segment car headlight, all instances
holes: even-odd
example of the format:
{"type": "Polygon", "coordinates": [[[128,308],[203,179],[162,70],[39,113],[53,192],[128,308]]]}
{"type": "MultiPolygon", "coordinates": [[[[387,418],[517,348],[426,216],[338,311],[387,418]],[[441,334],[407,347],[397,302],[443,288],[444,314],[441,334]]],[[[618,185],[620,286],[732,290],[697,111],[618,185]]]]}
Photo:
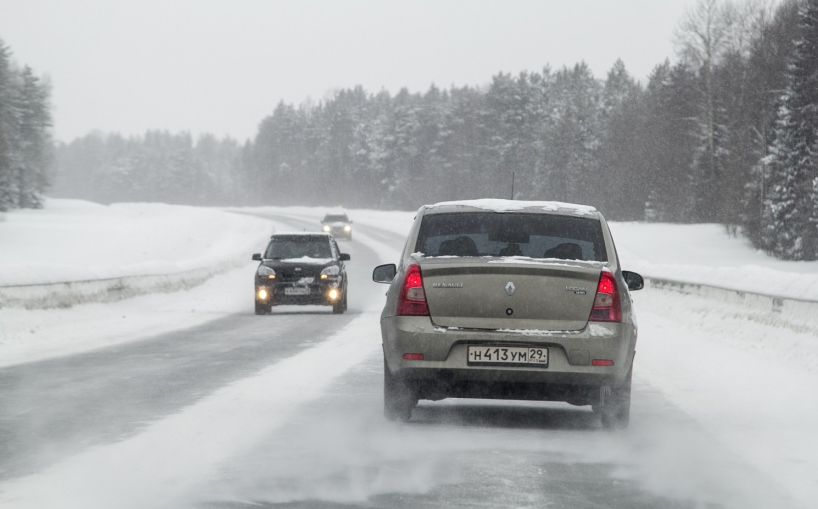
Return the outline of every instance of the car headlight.
{"type": "Polygon", "coordinates": [[[323,269],[320,275],[320,279],[336,278],[340,273],[340,266],[333,265],[323,269]]]}
{"type": "Polygon", "coordinates": [[[345,225],[344,227],[344,231],[347,232],[351,231],[351,226],[349,225],[345,225]]]}
{"type": "Polygon", "coordinates": [[[259,277],[270,279],[274,279],[276,275],[275,271],[272,268],[261,265],[258,270],[257,273],[259,277]]]}
{"type": "Polygon", "coordinates": [[[329,225],[324,225],[323,227],[323,231],[327,232],[331,231],[329,230],[331,229],[329,225]]]}

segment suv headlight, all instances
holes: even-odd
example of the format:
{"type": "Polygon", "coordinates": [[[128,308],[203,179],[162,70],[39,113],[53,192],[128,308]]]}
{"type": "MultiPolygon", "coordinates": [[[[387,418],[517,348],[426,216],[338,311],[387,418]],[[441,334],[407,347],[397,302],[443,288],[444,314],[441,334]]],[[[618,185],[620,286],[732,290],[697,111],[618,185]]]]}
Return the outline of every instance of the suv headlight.
{"type": "Polygon", "coordinates": [[[344,231],[347,232],[351,231],[351,226],[349,225],[345,225],[344,227],[344,231]]]}
{"type": "Polygon", "coordinates": [[[259,267],[257,272],[258,276],[262,278],[273,279],[275,278],[276,274],[272,268],[263,265],[259,267]]]}
{"type": "Polygon", "coordinates": [[[330,226],[328,225],[323,225],[323,231],[328,232],[331,230],[330,226]]]}
{"type": "Polygon", "coordinates": [[[337,277],[340,273],[340,266],[333,265],[323,269],[320,275],[320,279],[333,279],[337,277]]]}

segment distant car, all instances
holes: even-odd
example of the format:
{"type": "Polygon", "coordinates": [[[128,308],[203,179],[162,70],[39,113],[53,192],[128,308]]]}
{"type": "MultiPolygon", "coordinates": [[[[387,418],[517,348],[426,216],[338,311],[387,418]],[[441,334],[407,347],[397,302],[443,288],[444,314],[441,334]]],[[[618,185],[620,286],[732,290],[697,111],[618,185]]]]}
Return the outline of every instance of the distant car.
{"type": "Polygon", "coordinates": [[[612,236],[604,217],[593,207],[553,202],[524,202],[504,200],[474,200],[427,205],[418,210],[399,263],[375,267],[372,280],[390,284],[381,318],[384,359],[384,413],[388,419],[408,420],[419,399],[437,400],[450,397],[564,401],[575,405],[591,405],[605,427],[626,427],[629,423],[632,376],[637,330],[629,291],[643,288],[643,278],[638,274],[621,270],[612,236]]]}
{"type": "Polygon", "coordinates": [[[334,313],[343,313],[347,308],[347,276],[343,262],[350,260],[350,256],[340,251],[334,238],[328,233],[280,233],[272,235],[264,253],[253,254],[252,259],[260,262],[255,275],[255,314],[268,314],[274,305],[292,304],[297,305],[331,305],[334,313]]]}
{"type": "Polygon", "coordinates": [[[329,214],[326,214],[321,221],[323,231],[331,234],[337,238],[343,238],[349,240],[352,238],[352,222],[349,218],[346,213],[333,213],[329,214]]]}

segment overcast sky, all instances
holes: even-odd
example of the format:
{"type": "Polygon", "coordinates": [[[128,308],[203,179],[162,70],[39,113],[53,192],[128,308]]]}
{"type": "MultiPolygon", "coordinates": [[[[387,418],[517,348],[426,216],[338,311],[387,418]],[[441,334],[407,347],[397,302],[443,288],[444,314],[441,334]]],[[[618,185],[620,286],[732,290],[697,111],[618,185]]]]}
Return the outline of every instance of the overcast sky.
{"type": "Polygon", "coordinates": [[[684,11],[696,0],[145,0],[0,0],[0,37],[11,50],[16,64],[31,66],[36,73],[51,80],[55,138],[68,142],[95,129],[132,136],[153,129],[232,136],[240,141],[254,138],[258,124],[281,101],[297,105],[309,99],[317,103],[337,90],[362,85],[371,94],[386,88],[392,95],[404,86],[412,92],[424,92],[433,84],[442,88],[485,85],[499,72],[540,71],[548,63],[555,69],[585,60],[597,77],[603,78],[617,58],[622,58],[630,72],[643,83],[653,67],[667,58],[675,59],[671,36],[684,11]]]}

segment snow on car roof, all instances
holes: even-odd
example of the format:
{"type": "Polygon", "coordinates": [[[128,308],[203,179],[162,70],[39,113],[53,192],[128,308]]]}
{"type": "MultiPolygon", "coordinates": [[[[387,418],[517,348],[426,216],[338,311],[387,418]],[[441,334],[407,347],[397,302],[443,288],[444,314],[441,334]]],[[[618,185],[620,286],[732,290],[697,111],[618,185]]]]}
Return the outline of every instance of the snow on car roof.
{"type": "Polygon", "coordinates": [[[524,201],[501,199],[477,199],[473,200],[465,200],[441,202],[426,206],[425,209],[442,208],[458,208],[465,207],[496,212],[531,211],[541,211],[556,212],[582,216],[596,216],[598,213],[597,209],[591,206],[553,201],[524,201]]]}
{"type": "Polygon", "coordinates": [[[271,237],[284,236],[316,236],[329,237],[330,233],[319,232],[295,231],[297,232],[277,232],[272,234],[271,237]]]}

